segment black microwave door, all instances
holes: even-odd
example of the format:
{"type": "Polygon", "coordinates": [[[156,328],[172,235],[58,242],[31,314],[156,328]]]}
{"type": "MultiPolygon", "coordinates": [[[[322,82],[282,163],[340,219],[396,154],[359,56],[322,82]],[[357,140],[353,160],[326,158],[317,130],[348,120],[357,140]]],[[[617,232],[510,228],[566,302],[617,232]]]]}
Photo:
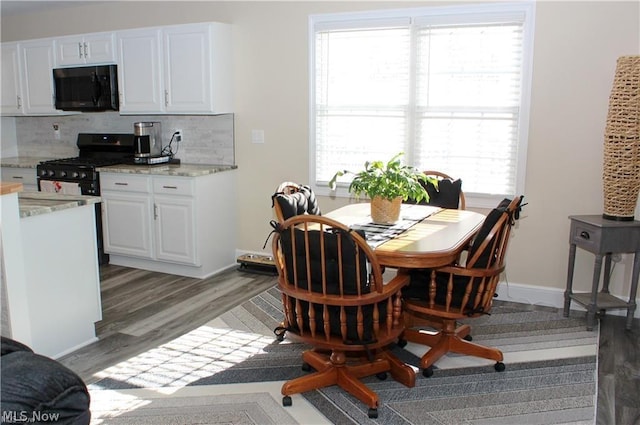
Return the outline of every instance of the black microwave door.
{"type": "Polygon", "coordinates": [[[85,67],[81,68],[68,68],[54,69],[53,73],[55,92],[55,109],[75,111],[93,111],[118,110],[117,99],[117,88],[114,87],[115,75],[108,71],[106,72],[99,67],[85,67]],[[112,90],[115,90],[115,96],[111,96],[112,90]]]}
{"type": "Polygon", "coordinates": [[[97,75],[93,74],[91,80],[91,84],[92,96],[91,100],[93,104],[94,107],[100,104],[102,95],[102,88],[101,84],[100,79],[97,75]]]}

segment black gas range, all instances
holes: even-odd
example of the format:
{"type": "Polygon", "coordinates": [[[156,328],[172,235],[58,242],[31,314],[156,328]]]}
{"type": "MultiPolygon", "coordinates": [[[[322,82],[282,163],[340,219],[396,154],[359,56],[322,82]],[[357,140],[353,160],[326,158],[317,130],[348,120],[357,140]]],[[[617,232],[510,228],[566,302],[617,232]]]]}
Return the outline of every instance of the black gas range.
{"type": "MultiPolygon", "coordinates": [[[[134,164],[135,147],[134,142],[134,134],[106,133],[79,133],[77,140],[77,145],[79,149],[79,156],[71,158],[66,158],[44,161],[37,165],[37,175],[38,191],[51,192],[96,196],[100,195],[99,173],[96,168],[110,165],[125,164],[134,164]]],[[[104,253],[103,244],[101,210],[100,204],[96,204],[96,216],[98,255],[99,264],[106,264],[109,260],[108,255],[104,253]]]]}
{"type": "Polygon", "coordinates": [[[97,168],[104,166],[120,164],[133,164],[135,151],[133,134],[105,133],[79,133],[77,140],[77,145],[79,149],[79,156],[71,158],[66,158],[44,161],[37,165],[38,186],[41,191],[45,190],[43,182],[50,181],[65,183],[62,187],[68,192],[73,192],[76,185],[78,194],[98,196],[100,194],[97,168]]]}

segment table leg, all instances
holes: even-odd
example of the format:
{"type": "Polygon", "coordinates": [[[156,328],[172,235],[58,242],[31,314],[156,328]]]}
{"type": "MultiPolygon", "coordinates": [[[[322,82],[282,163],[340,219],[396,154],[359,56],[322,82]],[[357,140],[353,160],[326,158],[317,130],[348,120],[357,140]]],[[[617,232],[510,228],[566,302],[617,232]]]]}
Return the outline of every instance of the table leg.
{"type": "Polygon", "coordinates": [[[605,256],[604,270],[603,283],[603,287],[601,291],[603,293],[609,293],[609,287],[611,271],[611,253],[607,253],[605,256]]]}
{"type": "Polygon", "coordinates": [[[566,289],[564,295],[564,309],[563,313],[564,317],[568,317],[569,315],[571,299],[572,290],[572,286],[574,271],[574,267],[576,251],[576,244],[570,244],[568,264],[567,282],[566,289]]]}
{"type": "Polygon", "coordinates": [[[640,275],[640,251],[636,251],[634,257],[630,294],[628,305],[626,329],[631,331],[634,314],[636,307],[636,295],[638,287],[638,279],[640,275]]]}
{"type": "Polygon", "coordinates": [[[587,307],[587,330],[593,330],[595,322],[596,311],[597,307],[597,301],[598,289],[602,267],[603,254],[596,254],[595,257],[592,287],[591,297],[589,305],[587,307]]]}

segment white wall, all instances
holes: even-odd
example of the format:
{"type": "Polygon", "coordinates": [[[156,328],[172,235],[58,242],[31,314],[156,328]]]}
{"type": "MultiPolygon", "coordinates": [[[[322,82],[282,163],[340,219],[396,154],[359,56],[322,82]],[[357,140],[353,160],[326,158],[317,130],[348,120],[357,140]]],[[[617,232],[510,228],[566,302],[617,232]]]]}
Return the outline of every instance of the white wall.
{"type": "MultiPolygon", "coordinates": [[[[507,279],[512,284],[521,284],[561,290],[565,287],[568,251],[569,214],[601,214],[603,205],[601,183],[603,136],[609,96],[617,56],[640,53],[640,6],[639,2],[579,1],[558,2],[540,1],[537,5],[532,98],[525,200],[529,203],[516,229],[508,257],[507,279]]],[[[236,131],[236,161],[239,167],[238,229],[240,250],[260,251],[270,230],[270,195],[281,180],[308,181],[308,15],[317,13],[435,5],[435,2],[236,2],[136,2],[88,3],[60,10],[2,19],[2,41],[145,26],[205,21],[220,21],[234,24],[236,131]],[[264,129],[266,144],[251,144],[251,129],[264,129]]],[[[594,255],[579,250],[576,265],[576,289],[589,289],[594,255]]],[[[624,254],[623,261],[614,270],[611,287],[613,293],[622,294],[628,292],[631,258],[624,254]]],[[[320,198],[321,206],[325,212],[343,204],[345,200],[320,198]]]]}

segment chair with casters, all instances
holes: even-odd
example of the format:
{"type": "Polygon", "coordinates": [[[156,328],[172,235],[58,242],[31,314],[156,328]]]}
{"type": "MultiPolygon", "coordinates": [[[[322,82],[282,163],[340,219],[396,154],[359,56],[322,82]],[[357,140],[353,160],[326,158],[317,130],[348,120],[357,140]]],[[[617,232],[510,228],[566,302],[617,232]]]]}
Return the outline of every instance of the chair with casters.
{"type": "MultiPolygon", "coordinates": [[[[464,210],[466,206],[464,193],[461,188],[463,182],[459,179],[455,179],[444,173],[439,171],[427,170],[422,173],[428,176],[434,177],[438,180],[438,184],[437,188],[433,183],[427,181],[422,183],[426,190],[429,196],[429,201],[420,201],[420,204],[455,209],[460,209],[464,210]]],[[[416,203],[410,200],[409,203],[416,203]]]]}
{"type": "Polygon", "coordinates": [[[505,199],[488,214],[466,252],[466,261],[462,264],[455,264],[427,270],[401,271],[400,273],[410,276],[410,283],[403,291],[403,308],[406,328],[399,345],[404,346],[407,341],[431,347],[420,359],[420,367],[424,376],[428,377],[433,374],[433,365],[444,355],[449,352],[495,360],[495,369],[502,372],[505,368],[502,352],[496,348],[483,346],[472,342],[469,324],[458,325],[459,320],[479,317],[490,312],[501,274],[505,269],[506,254],[512,226],[519,217],[523,196],[517,196],[513,200],[505,199]]]}
{"type": "Polygon", "coordinates": [[[313,372],[286,382],[282,387],[283,406],[292,405],[291,395],[330,386],[337,385],[368,406],[369,418],[378,417],[379,397],[359,379],[374,375],[381,379],[386,379],[388,371],[394,379],[409,387],[415,386],[415,371],[389,352],[389,346],[397,341],[404,328],[401,307],[401,288],[408,283],[409,276],[397,275],[385,282],[376,256],[360,232],[352,230],[337,221],[321,216],[306,214],[295,216],[275,225],[276,231],[272,242],[273,254],[278,274],[278,286],[282,295],[284,321],[275,331],[279,341],[286,336],[310,346],[302,355],[303,370],[313,372]]]}
{"type": "Polygon", "coordinates": [[[310,186],[298,184],[293,182],[283,182],[278,187],[272,197],[272,203],[276,216],[278,222],[282,222],[289,218],[299,214],[307,214],[322,215],[314,193],[310,186]]]}

